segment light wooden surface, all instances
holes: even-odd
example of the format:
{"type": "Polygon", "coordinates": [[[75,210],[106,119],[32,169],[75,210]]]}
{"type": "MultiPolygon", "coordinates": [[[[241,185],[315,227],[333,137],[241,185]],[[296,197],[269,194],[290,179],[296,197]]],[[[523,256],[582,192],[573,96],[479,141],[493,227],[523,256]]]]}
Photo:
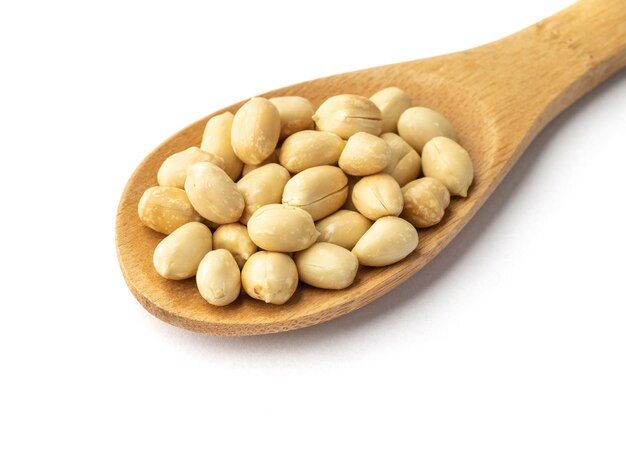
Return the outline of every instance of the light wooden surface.
{"type": "MultiPolygon", "coordinates": [[[[395,85],[405,89],[411,96],[415,105],[424,105],[440,111],[455,125],[459,140],[471,153],[477,175],[467,199],[453,199],[442,223],[432,229],[420,230],[420,243],[416,252],[397,264],[379,269],[361,268],[355,282],[350,288],[339,291],[327,291],[301,285],[293,299],[283,306],[268,305],[244,296],[228,307],[212,307],[198,295],[194,279],[174,283],[160,278],[153,269],[151,261],[153,250],[163,236],[143,226],[137,216],[137,203],[144,189],[156,184],[156,173],[163,159],[173,153],[199,143],[207,117],[182,130],[167,140],[145,158],[130,178],[119,204],[116,226],[116,244],[122,273],[130,289],[144,307],[158,318],[175,325],[199,332],[223,335],[242,335],[278,332],[308,326],[334,318],[364,306],[394,288],[419,270],[436,256],[475,214],[540,130],[564,109],[626,64],[626,2],[622,0],[583,0],[555,15],[505,39],[475,49],[434,58],[379,67],[306,82],[273,91],[262,95],[301,95],[310,99],[316,107],[329,96],[341,93],[354,93],[368,96],[386,86],[395,85]]],[[[237,110],[240,103],[216,112],[237,110]]]]}

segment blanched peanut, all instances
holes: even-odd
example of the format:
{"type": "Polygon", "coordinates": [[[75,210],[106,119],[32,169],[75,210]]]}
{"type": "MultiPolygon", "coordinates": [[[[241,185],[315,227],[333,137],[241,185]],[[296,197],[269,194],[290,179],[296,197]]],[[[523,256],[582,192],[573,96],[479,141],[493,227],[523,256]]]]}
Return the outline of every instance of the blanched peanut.
{"type": "Polygon", "coordinates": [[[202,220],[199,214],[195,211],[184,190],[173,187],[154,186],[145,191],[140,200],[138,206],[138,214],[142,223],[156,231],[165,234],[169,234],[179,227],[189,222],[198,222],[202,220]]]}
{"type": "Polygon", "coordinates": [[[455,131],[451,123],[441,114],[428,108],[422,107],[412,107],[403,112],[398,121],[398,132],[400,136],[416,150],[421,154],[425,144],[433,138],[439,136],[444,136],[452,139],[456,139],[455,131]]]}
{"type": "Polygon", "coordinates": [[[247,164],[259,164],[268,157],[275,149],[280,135],[281,123],[278,111],[270,101],[261,97],[253,97],[237,111],[233,120],[231,136],[231,141],[234,152],[240,160],[247,164]]]}
{"type": "Polygon", "coordinates": [[[223,169],[233,181],[238,179],[242,171],[243,163],[234,153],[231,143],[231,134],[234,115],[230,112],[226,112],[208,119],[204,132],[200,149],[206,152],[213,154],[222,158],[224,164],[223,169]]]}
{"type": "Polygon", "coordinates": [[[312,286],[327,289],[342,289],[351,285],[355,278],[359,265],[357,257],[348,250],[340,246],[334,244],[323,242],[315,244],[307,249],[296,253],[295,260],[300,280],[312,286]]]}
{"type": "Polygon", "coordinates": [[[347,139],[354,134],[358,132],[366,132],[378,136],[382,130],[382,118],[380,110],[372,101],[365,97],[357,95],[347,94],[343,94],[328,98],[318,109],[313,117],[318,130],[333,132],[338,135],[343,139],[347,139]]]}
{"type": "Polygon", "coordinates": [[[251,255],[257,251],[257,247],[250,238],[247,229],[244,225],[237,223],[232,223],[219,226],[213,234],[213,249],[224,249],[229,251],[233,256],[240,270],[251,255]]]}
{"type": "Polygon", "coordinates": [[[342,209],[319,221],[315,225],[320,234],[318,238],[318,242],[328,242],[345,248],[351,250],[357,242],[373,223],[358,212],[342,209]]]}
{"type": "Polygon", "coordinates": [[[278,252],[293,252],[302,250],[309,247],[316,241],[319,234],[309,213],[300,208],[281,204],[270,204],[257,209],[248,222],[248,233],[253,242],[261,249],[278,252]]]}
{"type": "Polygon", "coordinates": [[[138,205],[140,220],[154,230],[170,234],[155,249],[153,263],[158,273],[169,279],[182,279],[196,275],[196,283],[202,297],[211,305],[224,306],[236,300],[242,288],[252,298],[279,305],[293,297],[300,280],[320,289],[345,289],[355,282],[360,265],[379,267],[399,262],[417,249],[419,239],[416,228],[428,227],[441,222],[452,195],[466,196],[473,179],[473,166],[468,152],[455,142],[455,130],[448,120],[438,112],[424,107],[412,107],[408,93],[397,87],[388,87],[367,98],[359,95],[343,94],[327,98],[314,113],[311,102],[303,97],[250,98],[234,115],[228,112],[212,117],[206,124],[201,145],[171,155],[162,164],[157,175],[160,186],[146,190],[138,205]],[[426,176],[418,179],[422,170],[426,176]]]}
{"type": "Polygon", "coordinates": [[[440,222],[443,217],[445,210],[450,202],[450,195],[446,187],[436,179],[428,177],[424,177],[413,181],[404,186],[402,190],[404,201],[404,208],[401,217],[405,219],[417,227],[430,227],[440,222]]]}
{"type": "Polygon", "coordinates": [[[246,175],[237,182],[237,188],[244,198],[245,206],[240,219],[242,223],[246,224],[254,212],[259,208],[264,205],[275,203],[280,203],[285,185],[288,181],[290,177],[289,172],[283,167],[277,164],[271,163],[260,167],[246,175]]]}
{"type": "Polygon", "coordinates": [[[414,227],[407,221],[398,217],[390,216],[378,219],[362,237],[357,243],[352,251],[357,257],[361,265],[378,267],[392,264],[403,259],[418,247],[418,234],[414,227]]]}
{"type": "Polygon", "coordinates": [[[153,259],[153,263],[156,270],[162,277],[173,280],[179,280],[191,277],[195,275],[201,260],[212,248],[212,235],[210,229],[203,224],[196,222],[192,222],[181,226],[166,237],[158,244],[154,252],[153,259]]]}
{"type": "Polygon", "coordinates": [[[331,214],[339,209],[344,204],[347,197],[347,178],[340,168],[332,166],[320,166],[307,169],[295,175],[286,183],[282,197],[282,204],[299,207],[308,212],[314,220],[318,220],[331,214]]]}
{"type": "Polygon", "coordinates": [[[420,172],[421,168],[421,159],[419,154],[407,143],[399,136],[393,133],[385,133],[380,137],[390,146],[390,156],[389,161],[383,172],[391,175],[397,181],[400,186],[403,186],[409,182],[416,179],[420,172]]]}
{"type": "Polygon", "coordinates": [[[391,151],[388,145],[383,139],[364,132],[358,132],[351,136],[348,140],[339,158],[339,166],[345,173],[356,176],[363,176],[378,173],[386,167],[389,161],[391,151]]]}
{"type": "Polygon", "coordinates": [[[451,139],[444,137],[435,137],[424,146],[422,162],[425,175],[437,179],[446,186],[451,195],[467,196],[467,191],[473,180],[473,165],[468,152],[456,142],[451,139]]]}
{"type": "Polygon", "coordinates": [[[321,131],[306,130],[295,133],[287,138],[283,143],[279,152],[279,163],[293,173],[297,173],[312,167],[324,165],[336,165],[346,143],[339,136],[333,133],[321,131]]]}
{"type": "Polygon", "coordinates": [[[300,131],[309,129],[313,124],[313,108],[309,100],[303,97],[297,96],[286,96],[282,97],[275,97],[268,99],[277,109],[279,113],[281,124],[280,139],[284,139],[293,134],[300,131]]]}
{"type": "Polygon", "coordinates": [[[403,200],[401,188],[393,177],[387,174],[378,174],[364,177],[356,183],[353,189],[352,196],[352,201],[359,212],[368,219],[375,220],[381,217],[388,216],[398,216],[402,212],[403,204],[403,200]]]}
{"type": "Polygon", "coordinates": [[[210,163],[200,162],[192,165],[188,168],[185,189],[191,203],[201,216],[217,224],[231,223],[238,221],[244,209],[244,200],[236,185],[228,175],[220,168],[210,163]]]}
{"type": "Polygon", "coordinates": [[[217,306],[224,306],[229,304],[236,300],[239,295],[241,287],[240,270],[232,255],[229,251],[222,249],[217,249],[207,253],[201,261],[198,268],[196,276],[196,283],[201,296],[210,304],[217,306]]]}
{"type": "Polygon", "coordinates": [[[223,169],[224,167],[224,161],[220,156],[200,150],[198,147],[191,147],[187,149],[173,154],[167,158],[165,160],[159,169],[157,175],[158,184],[161,186],[170,186],[183,189],[186,176],[187,167],[196,162],[210,162],[223,169]]]}
{"type": "Polygon", "coordinates": [[[243,169],[241,174],[242,178],[252,171],[258,168],[271,163],[278,163],[278,151],[276,150],[270,154],[270,156],[258,164],[244,164],[243,169]]]}
{"type": "Polygon", "coordinates": [[[291,258],[283,253],[261,251],[252,255],[245,264],[242,271],[241,278],[242,284],[245,291],[250,297],[269,303],[280,305],[289,300],[297,288],[298,282],[298,274],[296,265],[291,258]]]}
{"type": "Polygon", "coordinates": [[[398,87],[388,87],[379,91],[370,97],[370,100],[377,105],[381,112],[383,124],[382,132],[396,132],[398,119],[403,112],[411,106],[411,100],[407,93],[398,87]]]}

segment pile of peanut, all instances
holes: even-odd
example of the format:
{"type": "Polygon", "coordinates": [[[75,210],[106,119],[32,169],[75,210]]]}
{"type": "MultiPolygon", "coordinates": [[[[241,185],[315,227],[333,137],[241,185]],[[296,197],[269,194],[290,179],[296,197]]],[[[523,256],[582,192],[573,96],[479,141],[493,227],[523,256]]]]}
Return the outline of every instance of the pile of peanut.
{"type": "Polygon", "coordinates": [[[207,122],[201,144],[171,155],[162,163],[157,176],[159,186],[148,188],[138,204],[139,219],[147,226],[167,236],[156,247],[153,257],[154,268],[162,276],[173,281],[195,277],[200,294],[210,305],[225,306],[238,298],[242,287],[251,298],[282,305],[292,297],[300,281],[323,289],[344,289],[353,283],[360,265],[380,267],[400,261],[415,250],[418,244],[417,228],[431,227],[441,221],[452,195],[465,197],[473,179],[473,166],[468,152],[456,142],[454,127],[440,113],[424,107],[412,107],[408,94],[397,87],[388,87],[368,98],[349,94],[330,97],[314,112],[311,103],[303,97],[252,98],[234,114],[227,112],[213,117],[207,122]]]}

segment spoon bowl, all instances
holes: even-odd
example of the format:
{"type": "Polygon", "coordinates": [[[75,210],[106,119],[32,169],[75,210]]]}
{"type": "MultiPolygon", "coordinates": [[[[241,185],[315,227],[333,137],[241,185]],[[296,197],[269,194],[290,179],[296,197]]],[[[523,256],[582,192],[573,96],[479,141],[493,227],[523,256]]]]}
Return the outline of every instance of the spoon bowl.
{"type": "Polygon", "coordinates": [[[418,231],[420,240],[417,250],[400,262],[383,268],[361,267],[353,285],[343,290],[322,290],[301,283],[292,299],[284,305],[265,304],[242,293],[237,301],[225,307],[212,306],[201,297],[193,279],[175,282],[161,278],[152,267],[152,253],[163,235],[144,226],[137,216],[137,203],[146,189],[157,184],[156,173],[166,156],[200,143],[206,120],[225,111],[235,112],[245,101],[230,106],[192,124],[166,140],[143,160],[129,179],[119,204],[116,225],[116,247],[123,275],[132,293],[149,312],[168,323],[202,333],[221,335],[246,335],[279,332],[313,325],[353,311],[377,299],[416,273],[437,255],[472,218],[541,129],[563,110],[626,64],[626,3],[622,0],[582,0],[557,14],[509,37],[475,49],[443,56],[373,68],[305,82],[261,94],[266,97],[290,95],[305,96],[316,108],[329,96],[346,93],[368,96],[385,87],[398,86],[407,92],[415,105],[427,106],[442,113],[456,128],[458,141],[470,152],[474,165],[475,177],[467,198],[453,197],[442,222],[436,226],[418,231]]]}

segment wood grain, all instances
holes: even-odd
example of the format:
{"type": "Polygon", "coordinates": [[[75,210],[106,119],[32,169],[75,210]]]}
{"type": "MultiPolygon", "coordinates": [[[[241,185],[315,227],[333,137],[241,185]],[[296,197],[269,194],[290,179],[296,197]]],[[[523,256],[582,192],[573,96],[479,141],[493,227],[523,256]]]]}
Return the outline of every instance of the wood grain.
{"type": "MultiPolygon", "coordinates": [[[[122,273],[132,293],[149,312],[168,323],[202,333],[221,335],[247,335],[279,332],[309,326],[346,314],[375,300],[409,278],[435,257],[457,234],[487,199],[540,130],[563,110],[626,64],[626,0],[583,0],[553,16],[502,40],[467,51],[421,60],[373,68],[305,82],[263,94],[267,97],[277,95],[300,95],[309,98],[316,107],[327,97],[342,93],[351,93],[369,96],[381,88],[394,85],[407,91],[416,105],[428,106],[443,113],[456,127],[459,140],[469,151],[475,164],[475,180],[467,199],[453,199],[443,221],[437,226],[419,232],[420,242],[417,251],[399,263],[383,268],[361,268],[353,285],[341,291],[320,290],[301,284],[292,300],[281,306],[265,304],[243,295],[228,307],[213,307],[201,298],[192,279],[181,282],[173,282],[160,278],[153,269],[151,261],[153,250],[163,236],[142,225],[137,216],[137,204],[144,189],[157,184],[156,173],[165,157],[199,143],[207,117],[187,127],[165,141],[144,159],[131,176],[119,204],[116,226],[116,246],[122,273]]],[[[236,110],[244,101],[212,114],[236,110]]]]}

